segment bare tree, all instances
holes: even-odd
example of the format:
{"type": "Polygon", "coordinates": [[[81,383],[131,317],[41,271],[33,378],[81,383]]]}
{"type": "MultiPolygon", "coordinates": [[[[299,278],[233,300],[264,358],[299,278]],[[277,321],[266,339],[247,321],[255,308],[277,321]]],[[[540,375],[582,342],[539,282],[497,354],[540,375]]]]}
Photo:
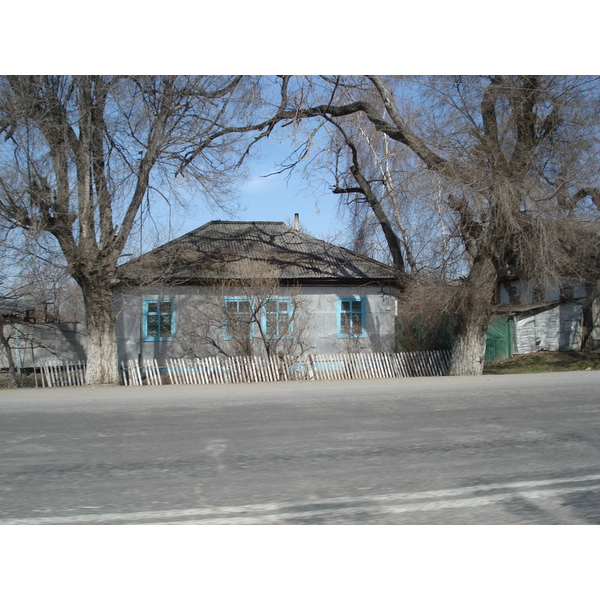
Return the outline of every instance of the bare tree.
{"type": "Polygon", "coordinates": [[[265,261],[251,260],[228,266],[231,277],[197,289],[181,312],[178,330],[178,342],[184,355],[201,357],[207,354],[221,354],[227,356],[243,356],[264,355],[268,357],[279,355],[302,355],[308,348],[308,313],[305,300],[295,288],[282,285],[279,270],[265,261]]]}
{"type": "MultiPolygon", "coordinates": [[[[324,78],[292,88],[292,79],[283,79],[287,95],[295,108],[277,113],[277,119],[299,120],[317,118],[344,126],[359,114],[373,137],[386,138],[405,149],[427,169],[431,191],[443,189],[443,206],[438,191],[436,205],[448,234],[442,245],[446,257],[452,244],[461,252],[456,258],[464,266],[454,302],[456,333],[450,374],[474,375],[482,373],[487,324],[493,307],[499,277],[509,268],[527,280],[548,280],[570,275],[583,277],[598,249],[598,210],[600,206],[597,115],[600,86],[597,77],[510,76],[399,78],[371,76],[362,78],[324,78]]],[[[360,191],[366,199],[370,191],[358,180],[363,177],[373,193],[375,180],[369,178],[369,159],[356,142],[351,142],[347,170],[359,184],[360,191]]],[[[382,208],[381,194],[374,193],[369,203],[375,212],[382,208]]],[[[339,191],[359,192],[348,185],[339,191]]]]}
{"type": "Polygon", "coordinates": [[[85,312],[81,290],[74,280],[69,276],[64,267],[58,267],[48,262],[33,259],[21,265],[13,279],[10,289],[12,296],[21,298],[25,296],[34,308],[34,319],[36,323],[85,322],[85,312]]]}
{"type": "Polygon", "coordinates": [[[14,334],[6,327],[11,321],[0,311],[0,355],[4,355],[6,359],[8,367],[7,371],[8,375],[8,379],[10,387],[16,387],[18,383],[17,380],[17,369],[13,354],[13,349],[11,343],[14,334]]]}
{"type": "Polygon", "coordinates": [[[402,293],[398,299],[397,344],[398,351],[406,351],[437,350],[449,348],[452,342],[453,319],[456,290],[448,281],[435,274],[422,272],[413,275],[408,279],[402,293]]]}
{"type": "MultiPolygon", "coordinates": [[[[367,204],[371,212],[374,216],[384,236],[395,268],[399,278],[399,284],[403,285],[403,275],[408,271],[404,255],[411,263],[413,259],[411,245],[406,235],[404,235],[404,245],[396,233],[374,185],[380,182],[389,190],[389,180],[385,170],[375,178],[370,178],[365,174],[360,162],[357,145],[341,125],[334,121],[330,120],[340,133],[345,148],[349,149],[350,157],[348,170],[352,178],[354,185],[346,181],[340,182],[340,177],[336,172],[336,184],[333,190],[334,194],[352,195],[355,205],[361,201],[367,204]]],[[[377,164],[378,169],[385,169],[381,164],[377,164]]],[[[368,150],[375,154],[369,144],[368,150]]],[[[401,225],[401,231],[406,234],[405,230],[401,225]]],[[[357,231],[364,231],[362,227],[357,231]]]]}
{"type": "Polygon", "coordinates": [[[204,199],[222,204],[231,192],[231,175],[240,157],[235,142],[240,138],[223,133],[244,132],[252,115],[247,110],[257,102],[253,79],[237,77],[198,77],[19,76],[7,76],[0,79],[0,131],[3,135],[0,147],[0,215],[5,225],[52,237],[56,240],[64,257],[64,266],[82,290],[89,338],[87,381],[91,383],[118,383],[115,325],[112,298],[117,262],[127,245],[149,189],[173,202],[173,174],[186,176],[178,181],[192,181],[204,199]]]}

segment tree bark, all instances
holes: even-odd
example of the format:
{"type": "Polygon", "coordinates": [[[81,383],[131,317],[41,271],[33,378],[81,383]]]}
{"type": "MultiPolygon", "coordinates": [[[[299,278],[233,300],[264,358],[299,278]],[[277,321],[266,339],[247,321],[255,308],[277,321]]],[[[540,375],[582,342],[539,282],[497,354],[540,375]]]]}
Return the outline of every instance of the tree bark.
{"type": "Polygon", "coordinates": [[[496,292],[497,276],[492,260],[488,257],[477,257],[461,291],[460,303],[456,311],[457,322],[450,366],[448,374],[452,376],[465,375],[481,375],[483,371],[486,342],[486,333],[494,302],[494,297],[496,292]]]}
{"type": "Polygon", "coordinates": [[[119,385],[117,345],[116,332],[116,319],[112,305],[112,290],[85,282],[82,287],[86,312],[87,332],[88,337],[87,350],[87,361],[86,384],[90,385],[105,384],[119,385]]]}
{"type": "Polygon", "coordinates": [[[0,345],[4,350],[8,363],[8,368],[9,384],[13,387],[17,387],[16,367],[13,356],[12,351],[10,344],[10,338],[5,337],[4,328],[6,322],[4,318],[0,317],[0,345]]]}

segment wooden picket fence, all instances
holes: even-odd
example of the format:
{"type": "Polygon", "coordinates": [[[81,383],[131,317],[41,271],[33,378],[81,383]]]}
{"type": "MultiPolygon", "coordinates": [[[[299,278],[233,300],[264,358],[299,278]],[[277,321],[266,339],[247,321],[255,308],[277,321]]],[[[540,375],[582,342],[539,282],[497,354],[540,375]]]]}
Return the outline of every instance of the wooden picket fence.
{"type": "Polygon", "coordinates": [[[86,369],[86,362],[46,362],[42,364],[40,368],[42,387],[61,387],[80,386],[85,385],[86,369]]]}
{"type": "Polygon", "coordinates": [[[120,370],[122,383],[126,386],[140,386],[144,384],[149,385],[162,385],[162,378],[159,366],[156,360],[149,360],[143,361],[141,369],[138,361],[130,359],[127,364],[122,361],[120,370]]]}
{"type": "MultiPolygon", "coordinates": [[[[323,381],[404,377],[425,377],[446,375],[450,359],[450,350],[417,352],[385,353],[316,354],[300,358],[290,356],[272,357],[210,357],[202,359],[167,359],[166,366],[160,367],[156,360],[145,360],[141,365],[135,360],[123,362],[120,369],[122,383],[126,386],[163,385],[163,375],[168,376],[168,383],[175,385],[198,384],[215,384],[311,380],[323,381]]],[[[40,368],[42,387],[85,386],[86,362],[45,362],[40,368]]]]}
{"type": "Polygon", "coordinates": [[[276,357],[210,357],[202,359],[167,359],[165,367],[159,367],[156,360],[143,362],[141,366],[134,359],[121,364],[122,381],[125,386],[163,385],[162,373],[167,373],[169,383],[173,385],[242,383],[305,380],[343,380],[430,376],[441,376],[447,374],[450,358],[450,351],[425,351],[423,352],[328,354],[316,354],[301,358],[288,356],[276,357]]]}
{"type": "Polygon", "coordinates": [[[360,353],[327,355],[323,354],[314,356],[308,366],[309,374],[312,370],[311,379],[322,380],[367,379],[406,377],[442,376],[447,373],[450,360],[450,350],[446,351],[433,351],[390,353],[360,353]]]}

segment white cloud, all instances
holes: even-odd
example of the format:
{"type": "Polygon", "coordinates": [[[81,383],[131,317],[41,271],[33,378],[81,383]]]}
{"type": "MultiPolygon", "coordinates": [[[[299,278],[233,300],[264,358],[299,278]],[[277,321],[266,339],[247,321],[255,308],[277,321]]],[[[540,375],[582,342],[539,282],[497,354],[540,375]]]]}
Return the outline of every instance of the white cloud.
{"type": "Polygon", "coordinates": [[[254,175],[247,179],[243,187],[243,194],[250,194],[262,192],[273,189],[274,185],[274,179],[270,177],[265,177],[258,175],[254,175]]]}

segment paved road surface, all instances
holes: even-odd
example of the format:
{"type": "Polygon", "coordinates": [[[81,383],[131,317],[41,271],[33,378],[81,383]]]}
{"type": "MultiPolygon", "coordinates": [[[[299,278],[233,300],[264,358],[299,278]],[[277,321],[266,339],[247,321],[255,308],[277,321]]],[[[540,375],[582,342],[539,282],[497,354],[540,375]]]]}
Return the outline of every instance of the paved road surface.
{"type": "Polygon", "coordinates": [[[387,380],[348,382],[318,382],[149,388],[95,388],[0,391],[0,524],[129,524],[134,523],[233,524],[600,524],[600,371],[558,374],[387,380]]]}

